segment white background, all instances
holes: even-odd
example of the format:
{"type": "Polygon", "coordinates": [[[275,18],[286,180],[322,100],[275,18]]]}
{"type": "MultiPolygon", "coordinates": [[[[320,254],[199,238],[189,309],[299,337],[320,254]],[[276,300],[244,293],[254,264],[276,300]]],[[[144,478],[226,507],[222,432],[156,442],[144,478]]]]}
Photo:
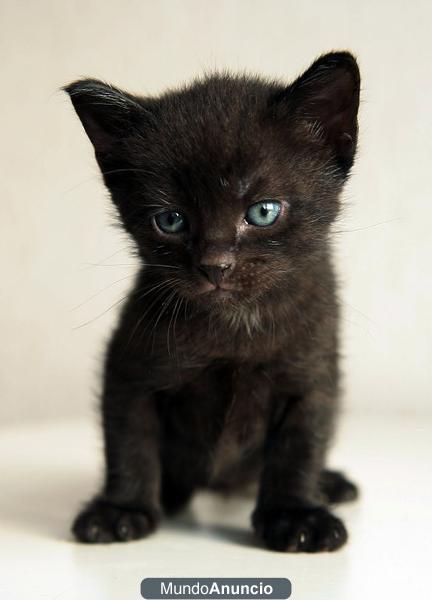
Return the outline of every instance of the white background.
{"type": "Polygon", "coordinates": [[[149,1],[77,0],[73,2],[2,0],[0,5],[1,107],[1,204],[0,236],[2,252],[0,314],[1,323],[0,416],[3,423],[48,417],[92,415],[96,401],[103,349],[116,315],[116,307],[100,315],[124,295],[132,279],[134,261],[127,255],[128,241],[112,224],[110,203],[100,181],[92,149],[66,95],[57,89],[82,75],[98,77],[137,93],[153,94],[215,68],[250,71],[291,80],[324,51],[347,48],[357,54],[363,76],[359,156],[345,195],[345,217],[337,228],[338,266],[342,284],[345,391],[346,409],[422,412],[430,411],[431,376],[432,298],[430,229],[432,210],[430,162],[432,107],[430,22],[432,11],[427,1],[334,0],[330,2],[229,0],[175,0],[149,1]]]}

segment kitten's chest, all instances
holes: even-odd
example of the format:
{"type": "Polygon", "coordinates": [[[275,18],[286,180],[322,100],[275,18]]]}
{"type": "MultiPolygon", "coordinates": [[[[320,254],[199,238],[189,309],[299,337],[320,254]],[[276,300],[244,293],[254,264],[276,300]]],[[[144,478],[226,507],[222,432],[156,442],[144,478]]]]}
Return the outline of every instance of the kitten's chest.
{"type": "Polygon", "coordinates": [[[264,444],[271,410],[271,391],[269,382],[262,370],[252,370],[246,367],[241,367],[233,371],[231,395],[227,402],[227,407],[225,412],[222,426],[214,448],[211,470],[211,476],[215,479],[223,477],[224,473],[240,462],[246,461],[260,450],[264,444]]]}
{"type": "Polygon", "coordinates": [[[184,443],[200,449],[200,456],[208,456],[208,471],[210,478],[217,478],[233,465],[240,462],[258,451],[264,443],[271,411],[271,382],[263,367],[248,365],[235,365],[225,364],[202,373],[196,380],[179,390],[172,398],[169,411],[170,429],[173,435],[181,437],[184,443]]]}

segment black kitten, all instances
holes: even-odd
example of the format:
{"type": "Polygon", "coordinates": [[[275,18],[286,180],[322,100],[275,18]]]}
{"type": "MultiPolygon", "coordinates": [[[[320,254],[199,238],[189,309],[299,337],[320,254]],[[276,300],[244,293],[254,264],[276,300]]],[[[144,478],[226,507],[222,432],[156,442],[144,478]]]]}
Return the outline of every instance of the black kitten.
{"type": "Polygon", "coordinates": [[[123,541],[143,537],[156,528],[162,509],[173,512],[186,504],[196,490],[205,487],[231,489],[255,479],[260,484],[252,521],[256,532],[270,549],[293,552],[334,550],[343,545],[348,537],[343,523],[328,510],[329,503],[355,498],[357,489],[340,474],[325,469],[325,457],[338,402],[338,308],[329,248],[330,226],[339,212],[339,196],[353,161],[356,149],[359,72],[355,59],[347,52],[323,55],[292,85],[247,76],[214,75],[156,98],[139,98],[96,80],[77,81],[66,88],[93,146],[105,181],[125,227],[137,245],[142,265],[107,352],[102,406],[107,477],[102,491],[77,517],[72,531],[83,542],[123,541]]]}

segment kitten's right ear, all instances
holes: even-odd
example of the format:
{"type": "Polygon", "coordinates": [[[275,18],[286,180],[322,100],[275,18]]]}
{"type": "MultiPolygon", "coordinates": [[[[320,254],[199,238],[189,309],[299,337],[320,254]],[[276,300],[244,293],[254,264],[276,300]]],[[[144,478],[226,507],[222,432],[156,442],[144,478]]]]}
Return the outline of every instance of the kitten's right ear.
{"type": "Polygon", "coordinates": [[[68,94],[85,130],[93,145],[97,155],[106,155],[111,153],[119,140],[128,136],[135,126],[147,111],[133,96],[119,89],[95,79],[83,79],[70,84],[63,88],[68,94]]]}

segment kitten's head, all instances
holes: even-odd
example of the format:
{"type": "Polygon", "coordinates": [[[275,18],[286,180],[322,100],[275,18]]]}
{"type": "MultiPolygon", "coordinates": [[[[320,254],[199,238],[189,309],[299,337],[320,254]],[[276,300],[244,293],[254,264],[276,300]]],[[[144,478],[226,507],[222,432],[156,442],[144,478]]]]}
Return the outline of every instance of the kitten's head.
{"type": "Polygon", "coordinates": [[[151,266],[149,274],[170,284],[182,296],[206,306],[250,305],[259,298],[289,288],[294,273],[307,271],[308,266],[326,247],[328,230],[338,211],[338,196],[354,159],[357,136],[357,114],[359,99],[359,71],[355,60],[350,54],[341,52],[322,56],[300,77],[289,86],[253,77],[216,74],[155,98],[136,97],[96,80],[80,80],[65,88],[92,143],[106,184],[127,230],[133,237],[144,262],[151,266]]]}

